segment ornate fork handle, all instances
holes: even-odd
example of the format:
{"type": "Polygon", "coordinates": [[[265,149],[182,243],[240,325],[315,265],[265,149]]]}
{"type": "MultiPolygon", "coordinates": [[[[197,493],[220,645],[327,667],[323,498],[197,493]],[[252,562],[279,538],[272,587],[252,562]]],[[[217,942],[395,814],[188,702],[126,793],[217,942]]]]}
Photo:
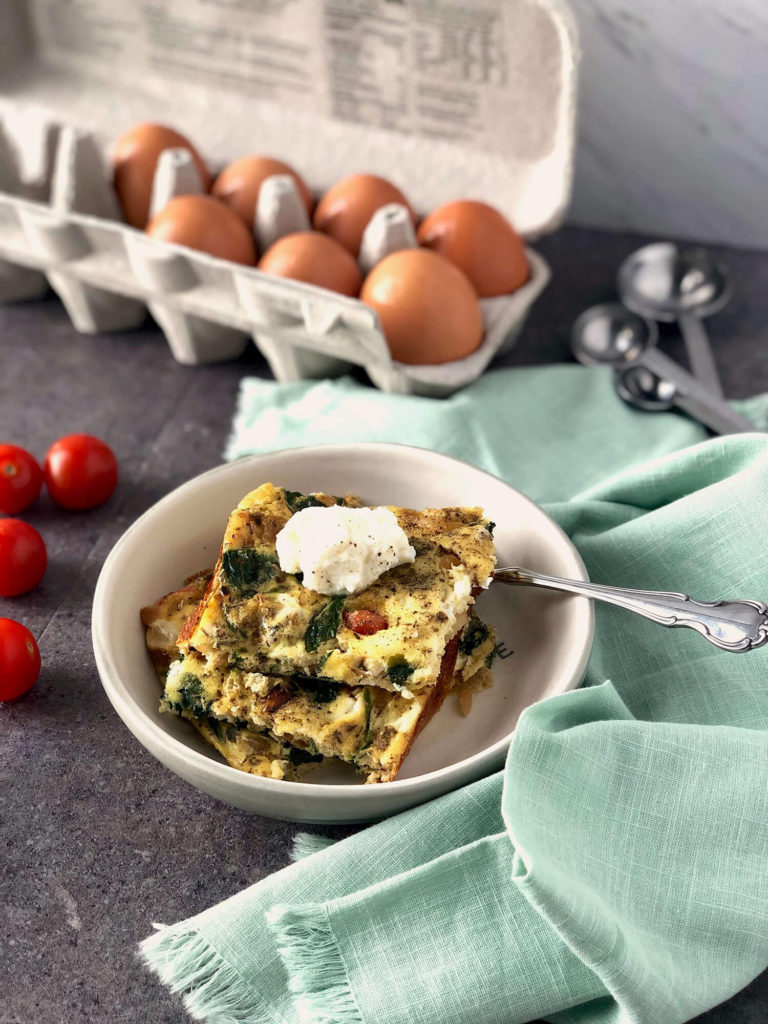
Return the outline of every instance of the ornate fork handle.
{"type": "Polygon", "coordinates": [[[768,606],[762,602],[750,600],[707,602],[697,601],[681,593],[646,591],[599,585],[549,576],[518,567],[496,569],[492,576],[496,581],[512,585],[532,586],[562,591],[604,601],[637,613],[661,625],[669,627],[688,627],[698,632],[708,641],[723,650],[736,653],[754,650],[768,643],[768,606]]]}

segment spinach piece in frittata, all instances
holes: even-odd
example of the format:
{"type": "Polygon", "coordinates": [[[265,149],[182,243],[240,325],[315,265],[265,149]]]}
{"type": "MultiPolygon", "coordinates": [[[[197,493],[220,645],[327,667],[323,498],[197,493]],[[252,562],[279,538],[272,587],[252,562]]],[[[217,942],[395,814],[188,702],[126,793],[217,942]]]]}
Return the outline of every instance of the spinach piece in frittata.
{"type": "Polygon", "coordinates": [[[227,550],[222,557],[222,572],[226,582],[245,594],[254,593],[263,585],[276,577],[279,571],[278,565],[273,555],[251,548],[241,548],[227,550]]]}
{"type": "Polygon", "coordinates": [[[228,662],[230,667],[237,670],[244,670],[248,669],[247,651],[229,651],[228,658],[228,662]]]}
{"type": "Polygon", "coordinates": [[[468,623],[459,641],[458,646],[460,652],[466,655],[470,655],[474,650],[487,640],[488,636],[488,628],[483,622],[476,618],[471,618],[468,623]]]}
{"type": "Polygon", "coordinates": [[[222,721],[209,715],[206,719],[207,724],[213,733],[218,739],[222,739],[222,721]]]}
{"type": "Polygon", "coordinates": [[[292,513],[296,513],[306,508],[313,507],[324,507],[324,503],[313,495],[305,495],[300,492],[284,489],[285,501],[292,513]]]}
{"type": "Polygon", "coordinates": [[[184,673],[176,683],[176,687],[179,699],[175,701],[168,701],[169,706],[180,716],[185,711],[195,717],[202,717],[206,715],[211,703],[203,699],[203,684],[193,673],[184,673]]]}
{"type": "Polygon", "coordinates": [[[297,688],[306,693],[310,698],[319,704],[328,703],[336,699],[339,694],[339,684],[335,682],[317,677],[301,676],[297,675],[293,677],[293,681],[297,688]]]}
{"type": "Polygon", "coordinates": [[[409,678],[414,673],[414,667],[404,661],[399,662],[391,665],[387,670],[387,674],[392,683],[398,686],[404,686],[409,678]]]}
{"type": "Polygon", "coordinates": [[[314,652],[321,644],[330,640],[336,636],[341,620],[345,597],[341,595],[332,598],[310,621],[305,633],[304,640],[306,652],[314,652]]]}
{"type": "Polygon", "coordinates": [[[233,722],[208,715],[205,720],[213,733],[219,740],[225,739],[231,743],[235,743],[240,732],[248,727],[249,723],[245,720],[239,719],[233,722]]]}
{"type": "Polygon", "coordinates": [[[226,723],[226,737],[228,741],[233,743],[237,741],[239,732],[248,728],[249,724],[247,721],[238,719],[233,723],[226,723]]]}
{"type": "Polygon", "coordinates": [[[316,763],[320,762],[324,759],[321,754],[312,753],[297,747],[291,747],[289,754],[289,762],[294,766],[310,763],[316,763]]]}

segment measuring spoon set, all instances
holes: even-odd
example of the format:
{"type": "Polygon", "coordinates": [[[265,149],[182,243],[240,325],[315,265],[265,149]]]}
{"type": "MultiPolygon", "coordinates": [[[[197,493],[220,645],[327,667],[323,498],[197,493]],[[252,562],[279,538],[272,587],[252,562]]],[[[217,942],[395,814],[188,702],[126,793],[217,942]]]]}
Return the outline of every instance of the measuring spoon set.
{"type": "Polygon", "coordinates": [[[755,426],[726,402],[703,319],[724,307],[732,293],[727,268],[702,248],[683,249],[671,242],[649,244],[630,255],[619,268],[617,284],[621,302],[600,304],[587,309],[573,324],[570,343],[575,358],[586,365],[614,366],[615,387],[621,399],[644,411],[664,411],[677,407],[718,434],[756,430],[755,426]],[[658,336],[657,322],[677,322],[685,343],[690,372],[657,348],[658,336]]]}

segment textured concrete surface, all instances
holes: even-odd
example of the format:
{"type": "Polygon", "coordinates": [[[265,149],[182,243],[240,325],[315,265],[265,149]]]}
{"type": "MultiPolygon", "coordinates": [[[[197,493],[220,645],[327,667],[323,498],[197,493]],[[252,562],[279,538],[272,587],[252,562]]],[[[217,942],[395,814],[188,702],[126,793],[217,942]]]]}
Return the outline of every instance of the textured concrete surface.
{"type": "MultiPolygon", "coordinates": [[[[56,298],[0,308],[0,439],[19,443],[41,456],[56,437],[79,430],[104,437],[117,451],[122,475],[118,491],[107,506],[89,513],[62,513],[44,497],[25,517],[41,531],[48,545],[49,568],[42,585],[25,597],[0,602],[0,615],[23,620],[39,638],[44,668],[37,686],[24,698],[0,709],[0,1024],[129,1024],[142,1020],[165,1024],[187,1020],[178,1000],[168,995],[138,963],[133,952],[154,921],[172,922],[201,910],[286,864],[294,826],[248,815],[200,795],[154,760],[122,725],[104,695],[95,670],[90,639],[90,604],[101,564],[117,538],[140,513],[181,482],[220,462],[240,377],[268,371],[253,349],[238,362],[201,369],[175,364],[161,335],[152,325],[130,334],[105,337],[77,336],[56,298]]],[[[554,282],[537,306],[510,364],[535,363],[568,359],[568,328],[582,307],[611,298],[614,269],[639,238],[568,229],[538,246],[553,264],[554,282]]],[[[768,388],[768,255],[724,251],[737,282],[732,306],[710,321],[727,393],[735,398],[768,388]]],[[[768,1017],[767,973],[733,999],[699,1019],[704,1024],[762,1024],[768,1017]]]]}

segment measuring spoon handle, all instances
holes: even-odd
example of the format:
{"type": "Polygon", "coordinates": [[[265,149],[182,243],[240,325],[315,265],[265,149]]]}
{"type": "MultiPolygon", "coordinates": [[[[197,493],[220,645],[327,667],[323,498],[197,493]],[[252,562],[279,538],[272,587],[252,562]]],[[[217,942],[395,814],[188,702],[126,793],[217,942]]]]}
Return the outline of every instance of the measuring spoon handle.
{"type": "Polygon", "coordinates": [[[724,416],[718,407],[690,396],[676,395],[674,399],[674,404],[692,418],[698,421],[715,433],[721,435],[752,431],[758,430],[752,423],[733,410],[724,416]]]}
{"type": "Polygon", "coordinates": [[[672,383],[675,387],[678,395],[676,403],[709,427],[719,433],[753,432],[757,429],[752,422],[737,412],[725,401],[713,395],[680,365],[656,348],[647,348],[637,361],[659,377],[672,383]]]}
{"type": "Polygon", "coordinates": [[[686,346],[686,350],[693,374],[715,397],[723,398],[723,392],[722,385],[715,361],[707,332],[700,318],[695,313],[683,312],[678,316],[678,324],[686,346]]]}

